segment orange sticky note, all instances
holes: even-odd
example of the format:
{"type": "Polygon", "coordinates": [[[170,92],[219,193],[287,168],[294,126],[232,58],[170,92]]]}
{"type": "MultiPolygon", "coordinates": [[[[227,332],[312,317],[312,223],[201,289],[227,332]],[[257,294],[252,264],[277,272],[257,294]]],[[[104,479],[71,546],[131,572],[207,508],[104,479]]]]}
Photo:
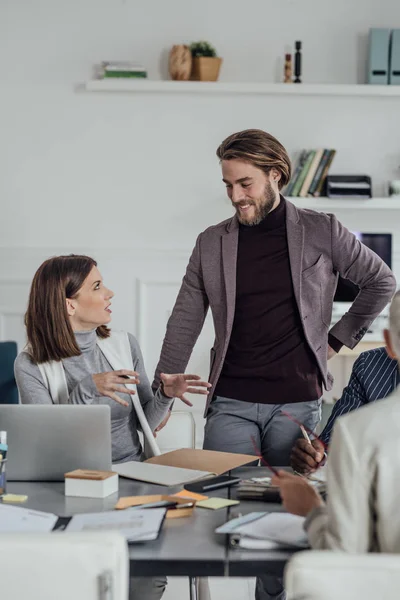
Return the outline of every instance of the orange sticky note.
{"type": "Polygon", "coordinates": [[[203,495],[191,492],[184,489],[177,493],[172,495],[179,497],[188,498],[195,500],[204,500],[208,499],[208,496],[203,495]]]}

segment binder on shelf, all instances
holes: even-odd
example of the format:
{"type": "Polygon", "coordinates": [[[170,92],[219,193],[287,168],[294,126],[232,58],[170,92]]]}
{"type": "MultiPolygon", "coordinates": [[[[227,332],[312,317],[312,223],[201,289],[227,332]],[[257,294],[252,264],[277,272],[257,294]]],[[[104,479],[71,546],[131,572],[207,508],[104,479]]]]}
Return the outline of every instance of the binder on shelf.
{"type": "Polygon", "coordinates": [[[371,178],[366,175],[327,175],[327,198],[346,198],[353,199],[357,198],[364,199],[372,197],[372,193],[371,178]]]}
{"type": "Polygon", "coordinates": [[[369,34],[369,50],[368,71],[367,80],[368,84],[385,85],[389,83],[389,57],[390,35],[390,29],[371,28],[369,34]]]}
{"type": "Polygon", "coordinates": [[[392,31],[391,45],[390,54],[390,60],[389,83],[392,85],[400,85],[400,29],[396,29],[392,31]]]}

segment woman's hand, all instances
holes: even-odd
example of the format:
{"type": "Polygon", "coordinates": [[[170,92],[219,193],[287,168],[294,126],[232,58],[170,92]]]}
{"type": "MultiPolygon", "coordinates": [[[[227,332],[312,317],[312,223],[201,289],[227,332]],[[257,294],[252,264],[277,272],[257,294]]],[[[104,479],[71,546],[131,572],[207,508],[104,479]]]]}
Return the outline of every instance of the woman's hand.
{"type": "Polygon", "coordinates": [[[211,384],[201,380],[200,376],[191,374],[167,374],[161,373],[162,391],[167,397],[174,398],[178,398],[184,402],[187,406],[194,406],[185,396],[184,393],[190,393],[206,395],[208,394],[208,390],[211,386],[211,384]]]}
{"type": "Polygon", "coordinates": [[[279,471],[279,476],[274,476],[271,481],[272,485],[279,487],[284,508],[289,512],[296,515],[307,516],[311,510],[324,504],[320,495],[310,484],[305,478],[283,471],[279,471]]]}
{"type": "Polygon", "coordinates": [[[120,404],[127,407],[129,403],[122,399],[116,392],[134,395],[135,391],[124,387],[128,384],[140,384],[138,372],[127,370],[119,370],[117,371],[105,372],[92,375],[93,380],[100,396],[106,396],[114,400],[120,404]]]}

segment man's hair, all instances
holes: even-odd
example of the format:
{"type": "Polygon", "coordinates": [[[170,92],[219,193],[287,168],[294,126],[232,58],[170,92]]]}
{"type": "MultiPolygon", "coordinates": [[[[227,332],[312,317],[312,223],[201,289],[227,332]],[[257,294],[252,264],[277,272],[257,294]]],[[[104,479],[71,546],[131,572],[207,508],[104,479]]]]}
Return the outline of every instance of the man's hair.
{"type": "Polygon", "coordinates": [[[394,296],[391,303],[389,313],[389,323],[390,339],[392,344],[393,350],[397,357],[400,362],[400,290],[394,296]]]}
{"type": "Polygon", "coordinates": [[[291,175],[291,165],[289,157],[283,145],[274,137],[268,133],[258,129],[248,129],[231,135],[224,140],[218,148],[216,153],[220,161],[225,160],[238,159],[249,163],[260,169],[261,169],[267,176],[272,168],[276,169],[281,175],[278,185],[280,190],[289,182],[291,175]]]}
{"type": "MultiPolygon", "coordinates": [[[[41,265],[35,274],[31,285],[28,306],[25,318],[29,352],[35,363],[41,363],[53,360],[59,361],[72,356],[79,356],[81,352],[74,335],[70,322],[66,304],[66,298],[75,298],[93,267],[97,266],[96,261],[90,257],[77,255],[51,257],[41,265]]],[[[95,330],[101,338],[109,337],[110,331],[106,326],[102,325],[95,330]]]]}

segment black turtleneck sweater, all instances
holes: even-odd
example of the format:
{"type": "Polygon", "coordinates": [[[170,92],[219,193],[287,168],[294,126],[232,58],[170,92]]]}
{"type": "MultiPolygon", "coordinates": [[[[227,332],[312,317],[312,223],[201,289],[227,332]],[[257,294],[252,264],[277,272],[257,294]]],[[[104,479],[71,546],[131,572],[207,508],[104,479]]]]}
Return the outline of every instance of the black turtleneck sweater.
{"type": "Polygon", "coordinates": [[[236,301],[233,328],[223,368],[215,391],[216,395],[255,403],[278,404],[316,400],[322,396],[321,376],[314,356],[306,341],[294,293],[291,275],[286,230],[286,201],[281,197],[280,204],[259,225],[253,226],[240,225],[237,262],[236,301]]]}

